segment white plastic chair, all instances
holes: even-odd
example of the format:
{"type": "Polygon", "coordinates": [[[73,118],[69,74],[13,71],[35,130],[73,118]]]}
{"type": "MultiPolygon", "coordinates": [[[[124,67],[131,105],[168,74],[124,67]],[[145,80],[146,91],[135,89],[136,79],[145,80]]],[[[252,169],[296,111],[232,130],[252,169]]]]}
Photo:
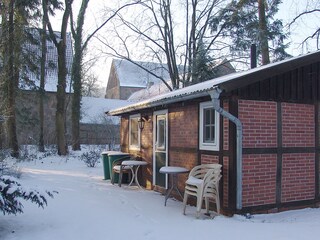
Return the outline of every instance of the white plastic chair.
{"type": "Polygon", "coordinates": [[[204,197],[205,201],[206,213],[209,214],[209,198],[211,198],[215,201],[216,205],[217,213],[220,214],[220,210],[219,187],[219,182],[221,178],[221,164],[203,164],[197,166],[193,168],[189,174],[188,180],[186,182],[183,203],[183,214],[185,215],[187,201],[189,195],[195,196],[197,199],[197,212],[196,217],[199,218],[202,207],[203,199],[204,197]]]}

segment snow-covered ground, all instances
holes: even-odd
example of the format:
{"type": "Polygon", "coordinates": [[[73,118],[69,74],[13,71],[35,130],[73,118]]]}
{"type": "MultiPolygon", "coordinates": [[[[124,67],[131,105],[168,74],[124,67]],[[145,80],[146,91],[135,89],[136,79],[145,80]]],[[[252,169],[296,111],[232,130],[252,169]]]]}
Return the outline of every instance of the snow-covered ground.
{"type": "Polygon", "coordinates": [[[187,207],[187,216],[182,215],[182,203],[169,198],[166,208],[164,204],[164,197],[160,194],[153,191],[139,190],[135,188],[119,187],[103,179],[103,170],[101,162],[96,168],[89,168],[76,157],[65,158],[53,156],[40,160],[18,163],[22,171],[22,175],[19,181],[25,186],[36,187],[40,189],[55,190],[59,192],[53,199],[48,199],[48,206],[42,209],[29,202],[24,202],[24,213],[16,216],[12,215],[0,215],[0,240],[18,240],[82,240],[143,239],[211,239],[242,239],[251,240],[264,239],[268,240],[275,239],[318,239],[320,235],[320,209],[308,209],[284,212],[276,214],[254,215],[250,219],[237,215],[233,217],[218,216],[213,219],[203,216],[199,219],[195,219],[195,207],[187,207]]]}

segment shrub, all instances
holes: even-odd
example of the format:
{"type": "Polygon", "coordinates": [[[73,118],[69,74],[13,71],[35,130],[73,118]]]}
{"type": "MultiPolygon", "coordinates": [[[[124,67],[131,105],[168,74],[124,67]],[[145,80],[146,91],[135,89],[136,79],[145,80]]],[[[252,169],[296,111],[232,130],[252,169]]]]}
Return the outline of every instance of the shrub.
{"type": "Polygon", "coordinates": [[[95,150],[91,150],[88,152],[83,153],[80,157],[81,160],[89,167],[94,167],[100,162],[100,158],[101,150],[99,149],[95,150]]]}
{"type": "Polygon", "coordinates": [[[44,208],[47,204],[46,196],[53,197],[53,193],[58,193],[54,191],[54,192],[45,191],[45,193],[41,193],[34,189],[27,189],[23,188],[21,184],[17,180],[14,176],[19,177],[21,173],[19,170],[17,170],[13,163],[14,159],[10,158],[8,152],[4,150],[0,150],[0,210],[4,214],[12,214],[23,213],[23,205],[20,200],[30,201],[36,204],[40,207],[44,208]]]}
{"type": "Polygon", "coordinates": [[[24,189],[18,181],[14,178],[10,176],[2,175],[4,176],[0,176],[0,210],[5,214],[12,214],[23,213],[23,205],[20,200],[25,200],[30,201],[36,204],[40,207],[44,208],[47,204],[46,195],[53,198],[53,193],[46,191],[45,194],[33,189],[24,189]]]}

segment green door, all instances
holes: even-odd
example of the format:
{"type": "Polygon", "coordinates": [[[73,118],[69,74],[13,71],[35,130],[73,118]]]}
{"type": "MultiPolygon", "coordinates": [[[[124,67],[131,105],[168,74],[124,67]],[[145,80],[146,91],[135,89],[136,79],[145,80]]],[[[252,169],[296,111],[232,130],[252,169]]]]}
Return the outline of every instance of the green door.
{"type": "Polygon", "coordinates": [[[160,168],[168,165],[168,141],[167,139],[168,135],[167,112],[167,110],[163,111],[160,111],[154,112],[154,137],[153,141],[154,145],[153,152],[153,165],[154,167],[153,184],[159,186],[163,187],[167,187],[167,179],[165,174],[163,174],[159,173],[160,168]]]}

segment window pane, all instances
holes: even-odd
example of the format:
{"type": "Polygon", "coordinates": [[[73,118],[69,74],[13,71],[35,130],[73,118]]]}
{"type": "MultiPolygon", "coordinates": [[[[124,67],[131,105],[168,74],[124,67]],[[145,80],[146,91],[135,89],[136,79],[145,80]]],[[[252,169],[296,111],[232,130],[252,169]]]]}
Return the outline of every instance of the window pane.
{"type": "Polygon", "coordinates": [[[157,148],[160,149],[165,149],[165,131],[166,127],[165,126],[165,120],[163,119],[158,119],[158,125],[157,123],[158,128],[157,135],[157,148]]]}
{"type": "Polygon", "coordinates": [[[210,134],[211,136],[210,141],[213,142],[214,142],[215,130],[215,129],[214,125],[210,127],[210,134]]]}
{"type": "Polygon", "coordinates": [[[210,113],[211,113],[210,109],[205,109],[204,112],[204,119],[205,123],[204,121],[205,125],[211,124],[210,123],[210,113]]]}
{"type": "Polygon", "coordinates": [[[215,112],[213,108],[207,108],[203,110],[203,142],[208,143],[213,143],[215,139],[214,140],[215,132],[215,112]]]}
{"type": "Polygon", "coordinates": [[[208,125],[207,127],[203,128],[205,129],[204,134],[205,138],[204,141],[206,142],[210,142],[211,138],[210,135],[211,137],[210,128],[208,125]]]}
{"type": "Polygon", "coordinates": [[[215,117],[214,116],[215,112],[212,107],[210,110],[211,120],[211,122],[210,123],[214,125],[215,123],[215,117]]]}
{"type": "Polygon", "coordinates": [[[139,143],[138,135],[139,137],[138,130],[139,132],[138,123],[138,118],[132,118],[130,121],[131,125],[130,140],[130,145],[135,145],[136,147],[139,143]]]}

